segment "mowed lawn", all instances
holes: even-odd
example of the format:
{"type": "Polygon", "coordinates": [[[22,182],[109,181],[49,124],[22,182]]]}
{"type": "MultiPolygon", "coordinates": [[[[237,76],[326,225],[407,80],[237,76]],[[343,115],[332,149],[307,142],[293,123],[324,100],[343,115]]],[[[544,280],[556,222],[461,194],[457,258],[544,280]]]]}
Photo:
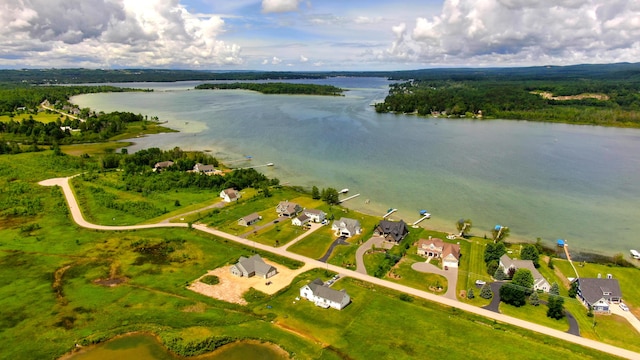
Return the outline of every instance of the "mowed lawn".
{"type": "Polygon", "coordinates": [[[54,122],[58,120],[64,121],[66,116],[58,113],[50,112],[39,112],[36,114],[17,114],[12,118],[7,115],[0,116],[0,122],[8,122],[12,120],[19,122],[23,120],[27,120],[31,117],[36,121],[44,123],[54,122]]]}
{"type": "Polygon", "coordinates": [[[331,226],[327,225],[315,231],[315,232],[288,248],[289,251],[314,259],[321,258],[326,252],[330,246],[336,239],[334,232],[331,230],[331,226]]]}
{"type": "Polygon", "coordinates": [[[551,358],[574,359],[596,359],[613,358],[595,351],[572,345],[541,335],[523,336],[524,331],[432,303],[416,299],[409,301],[400,300],[398,293],[356,280],[344,278],[336,282],[332,287],[337,290],[345,289],[352,299],[352,303],[341,311],[320,308],[303,299],[297,300],[300,287],[317,277],[327,280],[329,275],[319,269],[302,275],[295,280],[291,287],[278,295],[255,306],[254,311],[265,314],[276,313],[275,323],[285,328],[293,329],[302,336],[324,345],[333,347],[334,351],[354,359],[412,359],[425,357],[455,359],[465,358],[480,359],[532,359],[551,358]]]}

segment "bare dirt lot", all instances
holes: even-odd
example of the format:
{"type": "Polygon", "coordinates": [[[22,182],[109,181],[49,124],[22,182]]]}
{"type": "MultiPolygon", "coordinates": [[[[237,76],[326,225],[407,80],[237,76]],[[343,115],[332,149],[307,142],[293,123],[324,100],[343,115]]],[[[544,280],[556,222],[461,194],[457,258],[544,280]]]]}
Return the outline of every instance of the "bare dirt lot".
{"type": "Polygon", "coordinates": [[[282,265],[273,262],[263,258],[265,262],[277,268],[278,274],[268,279],[256,276],[249,278],[235,276],[230,273],[231,265],[226,266],[209,271],[194,281],[188,288],[191,290],[210,297],[229,302],[245,305],[247,303],[242,295],[251,288],[255,289],[270,295],[275,293],[290,284],[293,279],[298,275],[312,268],[306,265],[299,269],[295,270],[291,270],[282,265]],[[218,277],[220,282],[215,285],[210,285],[202,283],[198,280],[207,275],[214,275],[218,277]],[[266,285],[269,281],[270,285],[266,285]]]}

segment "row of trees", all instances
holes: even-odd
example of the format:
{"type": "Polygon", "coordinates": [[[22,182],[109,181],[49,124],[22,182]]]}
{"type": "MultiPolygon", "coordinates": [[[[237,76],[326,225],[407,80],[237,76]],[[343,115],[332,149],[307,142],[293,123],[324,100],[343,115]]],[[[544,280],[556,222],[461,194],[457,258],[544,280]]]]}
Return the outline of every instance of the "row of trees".
{"type": "Polygon", "coordinates": [[[256,91],[266,94],[293,94],[316,95],[325,95],[336,96],[341,94],[344,90],[335,86],[327,85],[306,84],[292,83],[276,83],[272,82],[266,83],[239,83],[212,83],[202,84],[195,87],[197,89],[242,89],[256,91]]]}

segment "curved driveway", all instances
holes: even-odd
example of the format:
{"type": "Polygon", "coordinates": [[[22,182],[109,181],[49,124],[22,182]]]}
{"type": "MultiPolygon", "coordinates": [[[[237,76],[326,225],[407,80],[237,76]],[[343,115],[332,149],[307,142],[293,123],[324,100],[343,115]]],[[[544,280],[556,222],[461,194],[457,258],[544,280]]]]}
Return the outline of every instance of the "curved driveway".
{"type": "MultiPolygon", "coordinates": [[[[354,271],[292,253],[282,248],[276,248],[249,240],[217,230],[208,228],[204,225],[193,225],[193,228],[226,239],[237,242],[251,248],[251,247],[283,256],[305,263],[311,267],[322,268],[380,286],[455,308],[491,319],[523,328],[570,342],[628,359],[640,359],[640,354],[629,350],[568,334],[564,332],[502,314],[496,313],[448,298],[439,296],[403,285],[394,283],[354,271]]],[[[187,227],[188,224],[173,223],[167,224],[157,224],[126,226],[104,226],[87,223],[82,216],[79,208],[68,182],[69,178],[60,178],[39,182],[45,186],[52,186],[57,185],[62,187],[74,220],[82,227],[101,230],[128,230],[158,227],[187,227]]]]}
{"type": "Polygon", "coordinates": [[[411,268],[416,271],[426,273],[432,273],[443,276],[447,279],[447,292],[443,296],[453,300],[457,299],[456,295],[456,291],[458,274],[458,268],[449,268],[449,270],[443,270],[439,268],[434,265],[427,262],[418,262],[411,265],[411,268]]]}

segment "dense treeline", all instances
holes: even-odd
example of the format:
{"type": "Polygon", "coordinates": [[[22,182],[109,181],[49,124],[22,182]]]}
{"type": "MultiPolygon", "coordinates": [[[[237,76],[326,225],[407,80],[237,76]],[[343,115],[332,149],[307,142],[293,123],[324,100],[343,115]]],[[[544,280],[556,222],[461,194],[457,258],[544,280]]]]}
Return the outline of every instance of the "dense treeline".
{"type": "Polygon", "coordinates": [[[335,86],[327,85],[304,84],[292,83],[277,83],[273,82],[265,83],[212,83],[202,84],[195,87],[197,89],[242,89],[256,91],[266,94],[294,94],[317,95],[325,95],[336,96],[341,94],[344,90],[335,86]]]}
{"type": "MultiPolygon", "coordinates": [[[[25,144],[35,144],[46,145],[101,141],[125,132],[128,123],[145,121],[144,116],[126,112],[113,112],[108,114],[101,113],[88,117],[84,120],[66,118],[46,123],[34,120],[31,116],[27,119],[19,121],[12,120],[0,123],[0,139],[7,140],[19,141],[25,144]]],[[[1,152],[4,147],[0,147],[1,152]]]]}
{"type": "Polygon", "coordinates": [[[599,80],[543,81],[498,81],[492,80],[443,81],[425,80],[404,82],[391,85],[389,94],[383,103],[376,104],[376,111],[381,112],[416,113],[420,115],[434,114],[452,116],[478,116],[498,118],[603,125],[640,127],[640,82],[599,80]],[[584,94],[597,94],[599,98],[588,97],[560,100],[541,96],[541,92],[549,92],[554,96],[574,96],[584,94]]]}
{"type": "Polygon", "coordinates": [[[52,104],[61,107],[67,104],[70,97],[81,94],[105,92],[139,91],[141,90],[128,89],[109,86],[13,86],[5,85],[0,91],[0,115],[9,115],[17,110],[21,108],[32,109],[36,109],[43,101],[47,100],[52,104]]]}
{"type": "MultiPolygon", "coordinates": [[[[142,192],[169,191],[179,188],[189,188],[212,189],[219,191],[228,188],[234,188],[238,190],[250,187],[260,189],[279,184],[279,179],[269,179],[263,174],[254,169],[237,169],[229,172],[222,176],[212,175],[210,176],[188,171],[192,169],[196,162],[208,165],[219,166],[218,160],[207,154],[196,152],[186,152],[177,147],[171,150],[166,151],[156,148],[145,149],[132,154],[109,154],[104,156],[102,160],[103,169],[119,168],[123,170],[121,180],[112,186],[122,190],[142,192]],[[154,171],[153,168],[156,163],[170,160],[175,164],[160,171],[154,171]]],[[[94,176],[88,173],[85,177],[94,176]]]]}
{"type": "Polygon", "coordinates": [[[290,72],[234,71],[216,72],[208,71],[154,69],[119,69],[115,70],[87,69],[38,69],[0,70],[0,82],[39,84],[69,84],[119,82],[166,82],[192,80],[237,80],[318,79],[337,76],[364,77],[385,77],[397,80],[451,80],[455,81],[478,80],[518,81],[535,80],[577,80],[586,78],[593,79],[624,80],[640,80],[640,63],[619,63],[617,64],[589,64],[566,66],[547,66],[504,68],[443,68],[397,71],[368,71],[290,72]]]}

